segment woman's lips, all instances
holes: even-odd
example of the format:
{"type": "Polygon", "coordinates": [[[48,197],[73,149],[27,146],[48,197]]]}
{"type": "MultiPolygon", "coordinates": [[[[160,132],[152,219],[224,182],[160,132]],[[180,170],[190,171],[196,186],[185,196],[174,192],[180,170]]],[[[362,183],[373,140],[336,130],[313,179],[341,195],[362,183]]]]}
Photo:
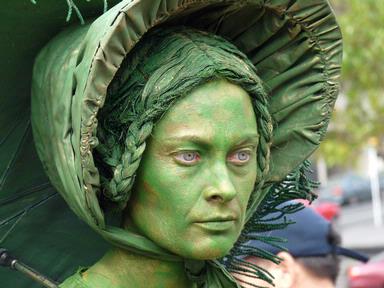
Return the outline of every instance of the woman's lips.
{"type": "Polygon", "coordinates": [[[205,230],[217,232],[224,231],[231,229],[234,225],[235,221],[233,220],[230,220],[226,221],[222,221],[204,222],[196,222],[195,224],[201,228],[202,228],[205,230]]]}
{"type": "Polygon", "coordinates": [[[200,221],[193,223],[196,225],[205,230],[217,232],[224,231],[231,229],[235,224],[235,219],[233,218],[229,219],[215,219],[204,221],[200,221]]]}

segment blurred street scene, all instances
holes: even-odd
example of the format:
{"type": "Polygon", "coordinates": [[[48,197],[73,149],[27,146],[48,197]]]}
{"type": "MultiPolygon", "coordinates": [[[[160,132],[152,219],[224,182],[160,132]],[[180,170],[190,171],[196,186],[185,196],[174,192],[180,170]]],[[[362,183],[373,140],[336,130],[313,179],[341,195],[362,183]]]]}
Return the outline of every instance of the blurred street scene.
{"type": "Polygon", "coordinates": [[[335,107],[335,112],[329,127],[329,132],[319,151],[312,157],[315,179],[322,183],[318,190],[319,199],[313,204],[317,211],[334,223],[337,231],[341,234],[343,246],[366,253],[373,258],[372,262],[364,265],[356,261],[344,259],[337,287],[342,288],[384,288],[384,99],[384,6],[382,0],[330,0],[337,15],[343,33],[344,43],[344,50],[341,93],[335,107]]]}
{"type": "MultiPolygon", "coordinates": [[[[340,217],[337,221],[336,226],[339,232],[341,233],[343,241],[343,246],[371,253],[378,252],[384,249],[384,225],[378,227],[373,224],[372,204],[368,202],[364,203],[354,204],[343,208],[340,217]]],[[[381,216],[384,217],[384,212],[381,216]]]]}
{"type": "MultiPolygon", "coordinates": [[[[346,206],[342,208],[340,216],[335,223],[337,231],[341,232],[343,246],[355,250],[362,252],[373,258],[377,257],[377,260],[383,261],[382,270],[383,280],[384,282],[384,226],[375,226],[373,222],[372,209],[372,204],[368,202],[364,203],[358,203],[346,206]]],[[[362,265],[357,261],[344,258],[342,261],[340,276],[337,285],[338,288],[346,288],[350,286],[348,282],[348,277],[351,277],[351,266],[362,265]]],[[[384,287],[382,286],[361,286],[366,288],[373,287],[384,287]]]]}

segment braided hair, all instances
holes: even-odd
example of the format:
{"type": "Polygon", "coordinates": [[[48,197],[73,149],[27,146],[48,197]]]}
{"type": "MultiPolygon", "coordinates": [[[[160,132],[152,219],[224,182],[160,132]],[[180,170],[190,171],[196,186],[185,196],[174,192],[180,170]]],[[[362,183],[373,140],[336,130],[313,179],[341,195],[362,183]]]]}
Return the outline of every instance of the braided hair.
{"type": "Polygon", "coordinates": [[[256,73],[256,69],[246,56],[232,44],[221,37],[205,32],[183,27],[172,28],[162,28],[149,31],[124,60],[118,72],[108,88],[106,102],[99,114],[98,138],[100,143],[97,147],[95,152],[95,160],[100,172],[103,190],[101,197],[116,204],[123,209],[129,198],[137,170],[146,145],[146,140],[150,135],[155,124],[179,98],[189,93],[193,89],[209,81],[217,79],[224,79],[243,88],[250,95],[256,115],[257,126],[260,134],[260,139],[257,151],[257,179],[254,192],[259,191],[263,185],[263,179],[269,168],[269,158],[272,133],[272,120],[267,107],[267,95],[256,73]]]}

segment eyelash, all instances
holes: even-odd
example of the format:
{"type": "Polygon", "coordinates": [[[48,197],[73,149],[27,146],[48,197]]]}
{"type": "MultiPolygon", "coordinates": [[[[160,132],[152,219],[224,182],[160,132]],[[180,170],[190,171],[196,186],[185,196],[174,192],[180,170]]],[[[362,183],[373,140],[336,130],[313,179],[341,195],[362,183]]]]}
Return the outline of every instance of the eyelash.
{"type": "Polygon", "coordinates": [[[231,154],[228,158],[228,160],[235,160],[233,161],[228,161],[231,163],[237,166],[241,166],[247,164],[249,161],[251,157],[251,151],[247,150],[238,150],[231,154]],[[244,153],[243,154],[242,156],[246,156],[246,159],[240,159],[240,153],[244,153]],[[233,159],[232,157],[237,155],[238,157],[237,159],[233,159]]]}
{"type": "MultiPolygon", "coordinates": [[[[248,150],[238,150],[230,154],[227,158],[228,162],[237,166],[241,166],[247,164],[249,161],[251,157],[252,151],[248,150]],[[240,159],[240,153],[243,153],[242,157],[243,156],[247,156],[246,159],[240,159]],[[233,156],[236,156],[237,154],[238,158],[234,160],[233,156]]],[[[197,163],[201,159],[200,154],[196,151],[183,151],[175,154],[174,157],[176,160],[178,162],[185,165],[193,165],[197,163]]]]}
{"type": "Polygon", "coordinates": [[[200,159],[201,158],[198,152],[194,151],[181,151],[183,152],[176,153],[175,156],[174,156],[176,160],[182,164],[191,165],[192,165],[198,162],[200,159]],[[190,160],[186,159],[185,155],[186,156],[193,156],[193,159],[190,160]]]}

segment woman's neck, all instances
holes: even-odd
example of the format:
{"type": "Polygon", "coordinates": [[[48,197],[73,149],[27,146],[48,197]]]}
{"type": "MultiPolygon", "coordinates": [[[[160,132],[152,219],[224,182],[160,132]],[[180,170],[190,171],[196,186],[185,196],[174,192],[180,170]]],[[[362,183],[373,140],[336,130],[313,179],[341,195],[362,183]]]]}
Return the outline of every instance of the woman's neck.
{"type": "Polygon", "coordinates": [[[157,287],[164,287],[177,288],[181,287],[190,288],[195,287],[191,281],[187,277],[184,268],[184,262],[167,261],[151,258],[124,250],[118,248],[114,248],[109,252],[95,264],[82,274],[83,280],[93,288],[99,288],[98,283],[104,283],[102,287],[107,287],[105,282],[109,282],[111,287],[121,288],[142,287],[148,288],[157,287]]]}

